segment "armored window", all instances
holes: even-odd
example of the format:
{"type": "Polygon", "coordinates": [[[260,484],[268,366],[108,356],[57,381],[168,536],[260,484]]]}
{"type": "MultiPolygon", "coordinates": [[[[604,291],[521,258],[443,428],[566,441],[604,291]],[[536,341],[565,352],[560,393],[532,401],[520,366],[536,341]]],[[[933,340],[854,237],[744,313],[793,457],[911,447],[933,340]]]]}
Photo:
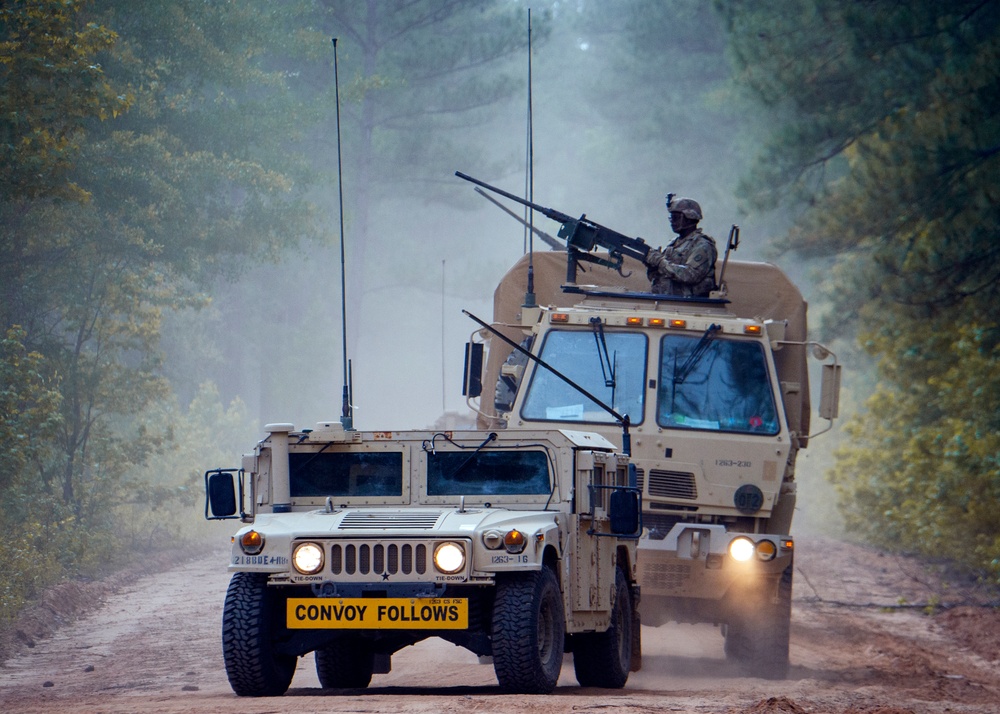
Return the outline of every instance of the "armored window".
{"type": "Polygon", "coordinates": [[[332,452],[302,452],[289,454],[290,482],[291,497],[323,497],[327,496],[352,497],[402,496],[403,467],[402,454],[398,452],[368,453],[346,452],[340,453],[332,452]]]}
{"type": "Polygon", "coordinates": [[[663,427],[776,435],[779,430],[778,416],[764,351],[761,345],[755,342],[681,335],[668,335],[662,337],[657,402],[657,423],[663,427]]]}
{"type": "Polygon", "coordinates": [[[440,451],[428,453],[427,492],[429,496],[464,495],[495,495],[548,494],[551,489],[547,455],[541,451],[440,451]]]}
{"type": "MultiPolygon", "coordinates": [[[[547,334],[539,357],[620,414],[629,416],[634,425],[643,421],[647,348],[647,338],[641,333],[607,331],[601,335],[589,331],[552,331],[547,334]]],[[[614,423],[614,418],[606,410],[545,368],[539,366],[534,370],[522,411],[522,417],[528,420],[614,423]]]]}

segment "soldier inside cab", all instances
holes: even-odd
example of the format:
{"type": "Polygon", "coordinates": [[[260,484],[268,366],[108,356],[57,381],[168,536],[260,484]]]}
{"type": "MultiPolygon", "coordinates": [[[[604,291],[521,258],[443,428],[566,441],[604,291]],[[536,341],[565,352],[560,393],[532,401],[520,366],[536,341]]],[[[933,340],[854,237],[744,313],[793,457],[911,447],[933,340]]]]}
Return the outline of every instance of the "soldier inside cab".
{"type": "Polygon", "coordinates": [[[670,226],[678,237],[665,248],[650,250],[645,260],[647,271],[653,293],[681,297],[708,297],[711,291],[716,290],[715,274],[717,251],[714,239],[702,232],[698,225],[703,216],[700,205],[691,198],[675,198],[673,194],[668,194],[666,204],[670,217],[670,226]]]}

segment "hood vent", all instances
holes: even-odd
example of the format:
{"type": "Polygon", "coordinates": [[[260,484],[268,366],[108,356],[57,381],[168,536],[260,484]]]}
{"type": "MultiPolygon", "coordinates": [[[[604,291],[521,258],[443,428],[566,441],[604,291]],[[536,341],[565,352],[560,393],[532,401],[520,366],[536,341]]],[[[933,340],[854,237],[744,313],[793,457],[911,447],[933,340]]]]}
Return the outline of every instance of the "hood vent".
{"type": "Polygon", "coordinates": [[[389,512],[351,511],[346,514],[342,520],[339,527],[345,530],[393,529],[406,529],[429,530],[434,528],[443,515],[442,511],[399,511],[389,512]]]}

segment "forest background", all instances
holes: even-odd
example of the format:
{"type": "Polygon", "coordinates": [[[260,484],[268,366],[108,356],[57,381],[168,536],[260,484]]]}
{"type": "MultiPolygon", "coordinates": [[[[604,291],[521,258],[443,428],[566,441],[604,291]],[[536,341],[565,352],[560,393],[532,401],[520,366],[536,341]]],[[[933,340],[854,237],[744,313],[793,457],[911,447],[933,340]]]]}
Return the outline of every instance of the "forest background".
{"type": "MultiPolygon", "coordinates": [[[[6,558],[0,585],[0,625],[46,586],[64,577],[90,577],[204,536],[202,474],[209,467],[234,465],[273,420],[306,425],[340,416],[344,310],[358,429],[424,428],[467,418],[460,388],[463,344],[474,329],[459,310],[489,315],[494,284],[525,250],[523,230],[453,177],[456,169],[514,191],[523,190],[526,163],[528,3],[517,0],[241,0],[237,1],[1,0],[0,17],[0,519],[6,558]],[[347,301],[342,306],[333,38],[338,37],[347,301]]],[[[852,1],[540,0],[531,4],[534,188],[537,201],[663,245],[671,239],[662,200],[667,191],[697,198],[707,215],[702,227],[720,239],[738,222],[744,235],[738,258],[773,260],[793,275],[811,302],[812,336],[832,343],[846,368],[841,428],[823,444],[815,441],[798,469],[802,497],[795,527],[838,529],[888,548],[945,558],[976,578],[1000,579],[1000,164],[1000,4],[983,0],[852,1]]]]}

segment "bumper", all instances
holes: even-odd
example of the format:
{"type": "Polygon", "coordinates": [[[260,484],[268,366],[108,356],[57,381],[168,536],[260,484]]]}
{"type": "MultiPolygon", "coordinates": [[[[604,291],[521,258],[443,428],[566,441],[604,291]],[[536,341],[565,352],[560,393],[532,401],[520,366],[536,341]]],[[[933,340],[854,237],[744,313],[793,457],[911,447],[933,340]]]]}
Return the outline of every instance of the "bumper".
{"type": "Polygon", "coordinates": [[[768,597],[775,592],[782,573],[792,564],[794,544],[790,536],[773,534],[747,534],[726,532],[724,525],[676,524],[662,541],[643,537],[638,546],[638,580],[642,588],[644,603],[643,611],[644,621],[650,620],[649,624],[670,620],[689,621],[723,621],[728,601],[750,595],[768,597]],[[774,557],[765,560],[754,551],[749,560],[740,563],[729,554],[731,541],[747,538],[757,544],[765,543],[759,550],[765,555],[768,551],[767,541],[774,547],[774,557]]]}

